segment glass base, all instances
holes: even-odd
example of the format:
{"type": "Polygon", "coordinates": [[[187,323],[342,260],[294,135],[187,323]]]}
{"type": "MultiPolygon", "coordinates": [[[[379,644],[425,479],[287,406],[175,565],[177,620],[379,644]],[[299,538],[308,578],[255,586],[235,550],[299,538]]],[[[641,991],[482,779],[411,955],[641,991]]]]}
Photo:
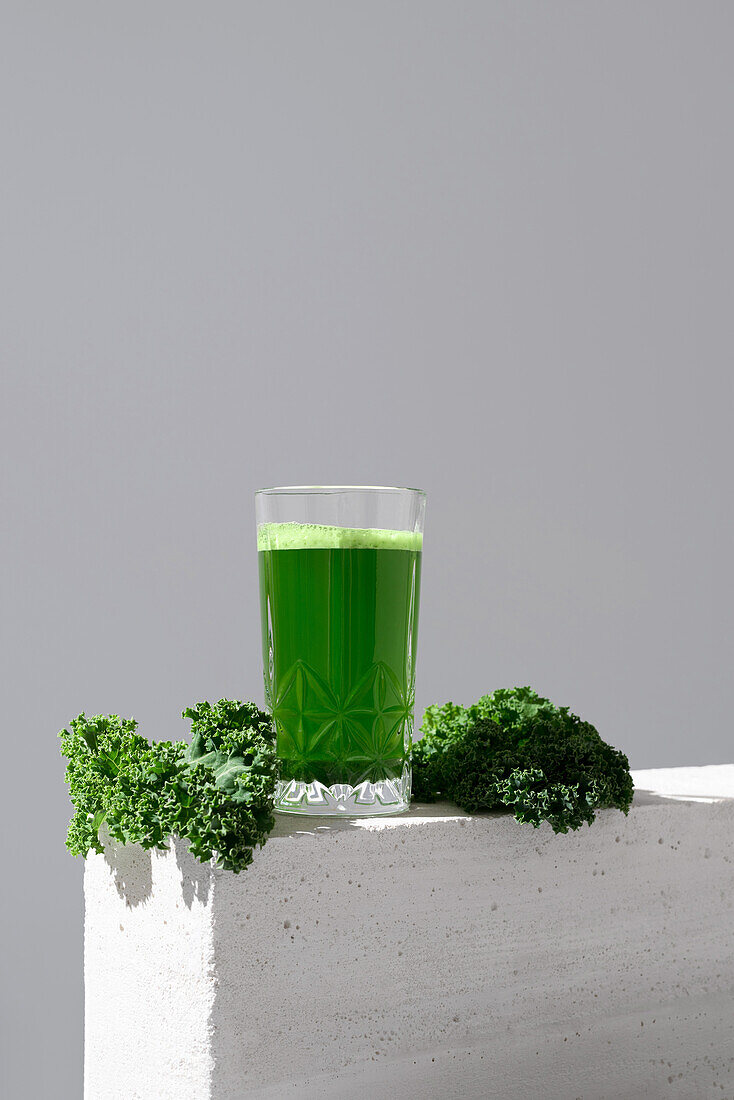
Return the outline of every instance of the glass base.
{"type": "Polygon", "coordinates": [[[275,812],[313,816],[332,816],[343,817],[366,816],[382,816],[404,812],[410,806],[411,771],[407,764],[400,777],[373,782],[366,781],[356,786],[343,783],[328,787],[319,781],[279,780],[276,785],[275,812]]]}

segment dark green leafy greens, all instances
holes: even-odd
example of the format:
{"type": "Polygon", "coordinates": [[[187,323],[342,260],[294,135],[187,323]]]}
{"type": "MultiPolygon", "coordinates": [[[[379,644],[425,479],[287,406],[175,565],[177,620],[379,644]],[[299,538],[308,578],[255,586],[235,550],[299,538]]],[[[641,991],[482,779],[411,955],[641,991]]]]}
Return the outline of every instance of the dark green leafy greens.
{"type": "Polygon", "coordinates": [[[419,801],[450,800],[469,812],[510,809],[519,821],[537,825],[548,820],[555,832],[564,832],[595,820],[595,811],[601,807],[616,807],[627,813],[632,801],[633,785],[626,756],[603,741],[595,728],[563,707],[558,707],[526,687],[495,690],[467,708],[452,703],[427,707],[421,728],[425,736],[413,747],[413,797],[419,801]]]}
{"type": "MultiPolygon", "coordinates": [[[[203,702],[182,712],[192,723],[192,742],[151,742],[137,733],[137,722],[114,715],[89,717],[80,713],[60,735],[62,752],[68,762],[66,774],[75,811],[68,828],[67,845],[73,854],[103,851],[101,825],[115,841],[165,850],[170,835],[185,838],[193,855],[237,872],[251,864],[254,848],[263,844],[274,824],[273,803],[276,775],[274,736],[270,717],[250,703],[222,700],[213,705],[203,702]]],[[[425,736],[413,747],[413,797],[418,801],[452,800],[467,811],[511,810],[519,821],[535,825],[547,820],[558,833],[593,822],[597,808],[612,805],[627,813],[632,800],[633,786],[626,756],[603,741],[593,726],[526,687],[494,691],[467,708],[451,703],[427,708],[421,728],[425,736]]]]}
{"type": "Polygon", "coordinates": [[[104,852],[99,830],[104,823],[111,837],[121,843],[137,843],[146,848],[165,848],[172,834],[187,839],[191,853],[203,862],[215,858],[220,866],[238,872],[251,864],[254,848],[264,843],[274,824],[273,808],[276,768],[274,738],[270,718],[253,704],[223,699],[213,705],[202,701],[182,714],[192,720],[192,742],[149,742],[136,732],[137,722],[114,715],[89,717],[80,713],[60,735],[62,753],[68,760],[66,776],[75,810],[68,829],[67,846],[73,854],[86,855],[90,850],[104,852]]]}

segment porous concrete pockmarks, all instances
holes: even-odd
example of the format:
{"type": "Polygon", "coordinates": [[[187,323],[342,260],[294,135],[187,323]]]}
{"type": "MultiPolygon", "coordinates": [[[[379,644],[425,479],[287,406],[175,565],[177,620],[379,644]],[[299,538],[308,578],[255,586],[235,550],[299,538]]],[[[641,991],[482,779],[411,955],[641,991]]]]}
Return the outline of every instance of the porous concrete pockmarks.
{"type": "MultiPolygon", "coordinates": [[[[734,1096],[734,971],[732,834],[734,801],[678,801],[643,792],[628,816],[604,810],[593,827],[562,837],[495,816],[469,818],[450,807],[416,807],[405,817],[334,823],[284,818],[251,867],[239,876],[199,865],[177,845],[168,855],[131,850],[88,859],[86,875],[86,1100],[265,1100],[412,1096],[515,1100],[604,1100],[734,1096]]],[[[714,775],[709,768],[654,773],[655,783],[702,799],[734,795],[734,773],[714,775]]]]}

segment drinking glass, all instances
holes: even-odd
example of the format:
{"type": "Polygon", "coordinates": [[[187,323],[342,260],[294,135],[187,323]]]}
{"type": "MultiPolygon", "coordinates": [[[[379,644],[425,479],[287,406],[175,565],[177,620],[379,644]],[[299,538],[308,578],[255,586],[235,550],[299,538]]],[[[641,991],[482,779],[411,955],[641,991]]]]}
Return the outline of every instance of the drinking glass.
{"type": "Polygon", "coordinates": [[[312,815],[381,815],[401,812],[409,807],[411,779],[410,758],[413,724],[416,649],[425,498],[421,489],[349,486],[302,486],[258,490],[256,506],[265,696],[275,724],[279,775],[276,794],[276,811],[312,815]]]}

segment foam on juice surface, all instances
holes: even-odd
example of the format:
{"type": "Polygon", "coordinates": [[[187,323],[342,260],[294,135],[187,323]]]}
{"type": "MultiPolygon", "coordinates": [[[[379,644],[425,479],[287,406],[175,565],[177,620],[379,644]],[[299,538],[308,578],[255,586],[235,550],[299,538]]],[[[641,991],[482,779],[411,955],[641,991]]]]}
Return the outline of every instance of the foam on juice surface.
{"type": "Polygon", "coordinates": [[[343,527],[291,522],[283,523],[265,523],[258,526],[258,551],[312,549],[388,549],[422,551],[423,533],[403,530],[343,527]]]}

